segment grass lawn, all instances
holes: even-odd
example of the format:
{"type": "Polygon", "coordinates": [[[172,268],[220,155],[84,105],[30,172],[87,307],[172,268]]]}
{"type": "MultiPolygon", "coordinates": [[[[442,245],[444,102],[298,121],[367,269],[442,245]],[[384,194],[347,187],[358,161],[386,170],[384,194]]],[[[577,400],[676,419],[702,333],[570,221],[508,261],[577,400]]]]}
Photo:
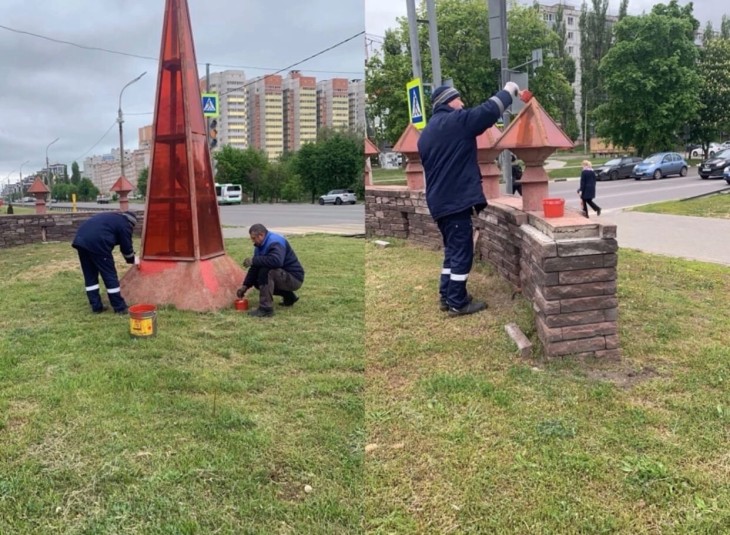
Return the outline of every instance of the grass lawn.
{"type": "MultiPolygon", "coordinates": [[[[231,309],[205,314],[163,308],[158,311],[158,337],[151,339],[131,339],[128,317],[90,314],[75,251],[67,244],[46,244],[0,250],[0,453],[0,534],[76,533],[221,533],[274,534],[315,533],[349,534],[362,532],[364,415],[364,241],[323,235],[290,239],[308,274],[298,302],[291,310],[276,306],[276,317],[259,321],[231,309]]],[[[250,241],[227,240],[228,253],[237,260],[251,253],[250,241]]],[[[128,268],[117,253],[120,273],[128,268]]]]}
{"type": "MultiPolygon", "coordinates": [[[[35,208],[30,206],[20,205],[13,204],[13,215],[24,215],[35,214],[35,208]]],[[[0,209],[0,217],[8,215],[7,212],[7,204],[4,204],[0,209]]]]}
{"type": "Polygon", "coordinates": [[[671,201],[656,203],[634,208],[635,211],[679,215],[718,218],[722,218],[726,219],[730,218],[730,193],[724,193],[683,201],[671,201]]]}
{"type": "Polygon", "coordinates": [[[730,268],[621,250],[619,258],[620,335],[624,357],[621,362],[588,362],[520,360],[503,326],[514,321],[536,342],[529,306],[520,298],[511,301],[510,287],[484,266],[469,279],[471,293],[488,299],[488,312],[450,320],[437,308],[437,278],[440,271],[441,254],[397,243],[386,250],[368,246],[366,254],[366,415],[365,504],[366,532],[374,534],[514,533],[518,534],[657,533],[727,533],[730,529],[730,331],[726,327],[730,309],[730,268]]]}
{"type": "Polygon", "coordinates": [[[388,169],[376,168],[372,170],[373,176],[373,183],[376,185],[406,185],[405,169],[388,169]]]}

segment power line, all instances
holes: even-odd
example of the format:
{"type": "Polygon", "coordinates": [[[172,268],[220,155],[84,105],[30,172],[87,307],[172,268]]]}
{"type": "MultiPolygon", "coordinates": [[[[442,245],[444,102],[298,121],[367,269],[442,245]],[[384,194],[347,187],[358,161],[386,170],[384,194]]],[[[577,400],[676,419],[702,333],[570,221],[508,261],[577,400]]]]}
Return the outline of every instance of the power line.
{"type": "Polygon", "coordinates": [[[75,161],[79,161],[83,158],[97,146],[109,133],[117,123],[116,119],[112,124],[107,130],[99,139],[95,144],[82,155],[74,160],[75,161]]]}
{"type": "MultiPolygon", "coordinates": [[[[96,51],[140,59],[151,60],[159,62],[159,57],[146,56],[99,47],[85,45],[51,37],[46,36],[32,32],[13,28],[0,24],[0,28],[16,33],[30,36],[56,43],[63,44],[86,50],[96,51]]],[[[212,66],[224,68],[243,69],[269,71],[275,69],[272,67],[242,66],[209,63],[212,66]]],[[[362,74],[358,71],[328,71],[321,70],[310,72],[325,73],[352,74],[362,74]]],[[[206,63],[198,62],[199,67],[206,63]]]]}
{"type": "MultiPolygon", "coordinates": [[[[364,30],[355,34],[350,37],[339,42],[316,53],[311,55],[306,58],[274,72],[273,75],[283,72],[323,54],[348,42],[366,33],[364,30]]],[[[221,97],[238,90],[243,89],[257,81],[256,79],[255,79],[240,86],[229,90],[219,95],[221,97]]]]}

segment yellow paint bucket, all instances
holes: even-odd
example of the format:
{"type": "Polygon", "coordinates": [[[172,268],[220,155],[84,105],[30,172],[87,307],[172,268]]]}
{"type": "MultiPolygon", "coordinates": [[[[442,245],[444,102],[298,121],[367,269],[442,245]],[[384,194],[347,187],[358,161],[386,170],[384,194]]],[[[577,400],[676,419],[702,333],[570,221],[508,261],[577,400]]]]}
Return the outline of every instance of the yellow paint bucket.
{"type": "Polygon", "coordinates": [[[130,318],[130,334],[132,337],[145,338],[156,336],[157,330],[157,321],[156,306],[147,304],[131,305],[128,310],[130,318]]]}

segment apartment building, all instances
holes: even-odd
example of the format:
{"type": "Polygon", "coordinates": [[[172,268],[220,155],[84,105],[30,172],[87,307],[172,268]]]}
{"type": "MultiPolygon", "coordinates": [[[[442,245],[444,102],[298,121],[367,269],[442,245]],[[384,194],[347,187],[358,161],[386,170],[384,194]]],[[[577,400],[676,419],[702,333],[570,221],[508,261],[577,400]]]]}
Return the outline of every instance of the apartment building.
{"type": "Polygon", "coordinates": [[[283,119],[284,151],[291,152],[297,151],[304,143],[316,141],[317,133],[317,86],[315,77],[304,76],[298,71],[291,71],[283,81],[283,119]]]}
{"type": "MultiPolygon", "coordinates": [[[[581,67],[581,40],[580,23],[581,9],[572,5],[563,3],[549,4],[540,4],[539,8],[545,21],[549,26],[554,28],[558,21],[557,17],[559,9],[562,5],[563,15],[566,31],[566,52],[575,60],[576,72],[575,80],[573,87],[575,94],[575,112],[577,117],[581,116],[583,104],[583,97],[581,87],[582,74],[581,67]]],[[[606,15],[606,23],[613,24],[618,21],[618,17],[613,15],[606,15]]],[[[583,127],[580,120],[581,132],[583,127]]]]}
{"type": "MultiPolygon", "coordinates": [[[[217,149],[224,145],[230,145],[235,148],[244,149],[249,146],[247,92],[245,87],[246,81],[244,71],[238,70],[228,70],[210,74],[210,92],[215,92],[219,94],[219,111],[220,115],[217,119],[217,149]]],[[[206,92],[206,78],[200,78],[200,92],[206,92]]]]}
{"type": "Polygon", "coordinates": [[[247,86],[248,117],[249,121],[248,138],[249,146],[264,151],[270,159],[277,159],[284,151],[283,82],[281,75],[266,75],[250,82],[247,86]]]}
{"type": "Polygon", "coordinates": [[[364,134],[366,130],[365,101],[365,82],[361,79],[349,80],[348,87],[348,117],[349,127],[364,134]]]}
{"type": "Polygon", "coordinates": [[[318,130],[324,128],[349,128],[349,80],[341,78],[334,78],[329,80],[324,80],[317,83],[317,107],[318,111],[317,126],[318,130]]]}
{"type": "MultiPolygon", "coordinates": [[[[121,162],[119,149],[112,149],[111,154],[97,155],[85,159],[82,177],[87,178],[93,183],[102,194],[110,194],[110,189],[121,176],[121,162]]],[[[140,139],[139,148],[135,150],[125,150],[125,178],[136,188],[139,175],[141,171],[150,165],[151,143],[152,126],[139,128],[140,139]]]]}

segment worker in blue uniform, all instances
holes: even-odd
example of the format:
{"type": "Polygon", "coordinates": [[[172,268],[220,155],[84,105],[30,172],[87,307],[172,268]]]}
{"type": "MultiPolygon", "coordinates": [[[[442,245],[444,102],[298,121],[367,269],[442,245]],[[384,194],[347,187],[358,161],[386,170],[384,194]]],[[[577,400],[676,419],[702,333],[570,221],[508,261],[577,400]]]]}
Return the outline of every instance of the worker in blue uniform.
{"type": "Polygon", "coordinates": [[[432,117],[422,132],[418,142],[418,148],[425,174],[426,198],[428,207],[442,235],[444,247],[444,258],[440,280],[440,309],[453,317],[476,313],[487,308],[486,302],[472,300],[466,289],[467,279],[473,262],[472,215],[477,214],[487,206],[481,183],[481,175],[477,158],[477,137],[487,129],[495,124],[516,97],[520,96],[519,87],[513,82],[508,82],[503,89],[481,104],[472,108],[465,108],[458,90],[452,86],[443,85],[434,90],[431,97],[433,112],[432,117]]]}
{"type": "Polygon", "coordinates": [[[304,270],[291,246],[285,237],[267,230],[263,224],[253,224],[248,231],[254,246],[254,255],[244,259],[243,264],[248,270],[241,287],[237,292],[238,298],[243,298],[250,288],[255,286],[259,291],[259,307],[248,314],[257,317],[269,317],[274,315],[273,302],[273,295],[278,295],[283,298],[281,305],[286,307],[293,306],[299,299],[295,292],[302,286],[304,279],[304,270]]]}
{"type": "Polygon", "coordinates": [[[128,307],[122,295],[113,255],[113,249],[118,245],[127,264],[133,264],[137,261],[131,236],[138,219],[133,212],[126,212],[106,212],[95,214],[80,226],[72,243],[73,247],[77,250],[84,278],[87,297],[93,313],[100,313],[108,309],[103,303],[100,295],[99,274],[103,280],[111,306],[116,314],[126,314],[128,307]]]}

